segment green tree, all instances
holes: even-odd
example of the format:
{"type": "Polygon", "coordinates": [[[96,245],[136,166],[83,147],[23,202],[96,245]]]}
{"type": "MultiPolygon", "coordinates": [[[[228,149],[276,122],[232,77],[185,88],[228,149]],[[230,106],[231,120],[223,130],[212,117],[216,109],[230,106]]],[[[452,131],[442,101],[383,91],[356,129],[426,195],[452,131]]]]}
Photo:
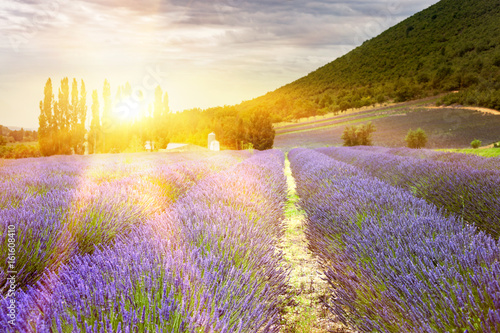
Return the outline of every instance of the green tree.
{"type": "Polygon", "coordinates": [[[131,139],[129,145],[126,149],[125,152],[132,153],[137,152],[141,152],[145,151],[144,145],[140,138],[136,135],[134,135],[131,139]]]}
{"type": "Polygon", "coordinates": [[[160,124],[160,139],[159,148],[163,148],[162,149],[166,148],[170,140],[171,131],[169,129],[169,120],[171,117],[170,109],[169,104],[169,97],[167,92],[164,92],[162,101],[163,107],[161,119],[160,124]]]}
{"type": "Polygon", "coordinates": [[[108,153],[110,144],[105,141],[111,142],[112,130],[111,132],[112,126],[111,111],[112,107],[111,90],[110,85],[107,79],[105,79],[103,89],[103,98],[104,106],[103,104],[102,124],[101,129],[102,127],[102,153],[108,153]]]}
{"type": "Polygon", "coordinates": [[[405,138],[406,144],[407,142],[407,147],[417,149],[424,148],[428,140],[426,133],[420,128],[418,128],[418,129],[414,131],[410,129],[407,134],[405,138]]]}
{"type": "Polygon", "coordinates": [[[101,128],[99,107],[98,92],[97,90],[94,90],[92,94],[92,103],[91,107],[92,117],[88,139],[89,147],[89,154],[94,154],[98,152],[101,147],[100,143],[101,135],[101,128]]]}
{"type": "Polygon", "coordinates": [[[247,129],[247,142],[252,144],[255,149],[260,150],[272,149],[274,141],[275,135],[275,131],[273,127],[269,112],[260,110],[256,110],[251,114],[249,123],[247,129]]]}
{"type": "Polygon", "coordinates": [[[78,141],[78,128],[77,124],[78,122],[79,102],[78,85],[77,80],[73,77],[71,92],[71,104],[68,111],[68,131],[70,138],[71,145],[71,149],[76,153],[78,148],[77,149],[78,141]]]}
{"type": "Polygon", "coordinates": [[[163,99],[163,109],[164,115],[168,115],[170,112],[169,101],[169,97],[167,92],[164,92],[163,99]]]}
{"type": "Polygon", "coordinates": [[[0,146],[2,146],[6,145],[7,141],[7,139],[3,136],[4,132],[4,126],[0,125],[0,146]]]}
{"type": "Polygon", "coordinates": [[[15,130],[10,132],[10,136],[12,137],[15,142],[22,142],[24,138],[25,132],[23,128],[20,129],[22,130],[15,130]]]}
{"type": "Polygon", "coordinates": [[[367,146],[372,145],[372,134],[376,129],[374,125],[370,121],[369,123],[356,126],[355,125],[346,127],[341,137],[344,146],[350,146],[365,145],[367,146]]]}
{"type": "Polygon", "coordinates": [[[237,129],[235,137],[236,148],[237,150],[241,150],[244,149],[243,147],[247,134],[247,130],[244,123],[243,119],[240,118],[238,121],[237,129]]]}
{"type": "Polygon", "coordinates": [[[357,139],[356,130],[356,126],[352,125],[354,126],[346,126],[341,137],[344,146],[354,146],[359,145],[357,139]]]}
{"type": "Polygon", "coordinates": [[[56,153],[56,147],[54,139],[55,130],[54,126],[55,120],[55,116],[53,113],[53,109],[54,99],[51,79],[49,78],[45,84],[44,93],[44,99],[40,101],[40,114],[39,119],[38,140],[40,148],[42,155],[47,156],[52,155],[56,153]]]}
{"type": "Polygon", "coordinates": [[[155,96],[153,108],[153,116],[152,114],[153,121],[153,125],[152,123],[153,128],[151,129],[153,134],[153,139],[157,144],[162,136],[162,128],[164,108],[163,99],[163,92],[160,86],[158,85],[155,90],[155,96]]]}
{"type": "Polygon", "coordinates": [[[471,144],[470,144],[473,149],[477,149],[481,146],[482,142],[481,140],[476,139],[472,141],[471,144]]]}
{"type": "Polygon", "coordinates": [[[69,126],[72,130],[73,128],[77,122],[78,118],[78,106],[79,102],[78,85],[77,80],[73,77],[71,92],[71,104],[69,110],[69,115],[68,120],[69,126]]]}
{"type": "Polygon", "coordinates": [[[76,143],[74,149],[75,153],[80,154],[85,154],[85,137],[86,131],[85,127],[87,111],[87,107],[86,100],[87,96],[85,83],[82,78],[81,82],[80,97],[78,101],[76,119],[76,124],[75,141],[76,143]]]}
{"type": "Polygon", "coordinates": [[[54,107],[54,114],[57,115],[56,117],[58,129],[56,136],[58,149],[57,154],[71,154],[71,138],[70,134],[71,126],[70,101],[69,82],[67,77],[61,80],[61,85],[58,98],[57,107],[54,107]]]}
{"type": "Polygon", "coordinates": [[[372,134],[376,129],[374,125],[370,122],[369,123],[362,125],[359,126],[357,130],[357,135],[359,142],[360,146],[361,145],[369,146],[372,145],[372,134]]]}

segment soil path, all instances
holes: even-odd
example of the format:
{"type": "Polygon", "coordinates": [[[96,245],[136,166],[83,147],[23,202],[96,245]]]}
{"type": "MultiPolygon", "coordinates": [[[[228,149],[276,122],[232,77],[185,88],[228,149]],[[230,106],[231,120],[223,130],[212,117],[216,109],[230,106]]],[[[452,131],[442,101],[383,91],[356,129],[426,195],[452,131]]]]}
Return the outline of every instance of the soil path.
{"type": "Polygon", "coordinates": [[[289,284],[289,291],[292,298],[290,304],[286,307],[283,317],[283,324],[281,332],[285,333],[336,332],[350,332],[342,324],[331,321],[331,315],[321,300],[326,296],[328,286],[324,278],[323,271],[317,259],[308,248],[308,243],[305,232],[305,212],[298,207],[298,197],[295,189],[296,185],[287,159],[285,163],[285,172],[288,183],[288,200],[286,209],[287,227],[284,237],[281,242],[280,247],[284,254],[284,260],[292,267],[289,284]]]}
{"type": "Polygon", "coordinates": [[[435,106],[433,107],[429,106],[424,107],[430,109],[463,109],[476,111],[484,113],[496,115],[500,115],[500,111],[493,109],[486,108],[482,107],[474,107],[462,106],[458,107],[452,106],[435,106]]]}

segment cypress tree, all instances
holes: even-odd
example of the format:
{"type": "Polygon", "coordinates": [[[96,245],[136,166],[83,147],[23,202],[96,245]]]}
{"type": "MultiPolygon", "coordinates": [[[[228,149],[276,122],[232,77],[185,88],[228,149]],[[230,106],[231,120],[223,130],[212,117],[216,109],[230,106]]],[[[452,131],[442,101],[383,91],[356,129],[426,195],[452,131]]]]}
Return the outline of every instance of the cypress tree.
{"type": "Polygon", "coordinates": [[[99,151],[100,144],[99,144],[101,136],[101,129],[99,109],[99,105],[98,94],[97,90],[94,90],[92,94],[92,105],[91,107],[92,117],[89,135],[88,139],[89,145],[89,154],[96,153],[99,151]]]}
{"type": "Polygon", "coordinates": [[[252,144],[255,149],[260,150],[272,149],[274,141],[275,133],[269,113],[266,111],[259,110],[252,113],[248,127],[247,141],[252,144]]]}
{"type": "Polygon", "coordinates": [[[39,119],[38,140],[40,148],[42,155],[46,156],[53,155],[55,152],[54,142],[53,119],[53,107],[54,99],[51,79],[49,78],[45,84],[44,93],[44,99],[40,101],[40,114],[39,119]]]}
{"type": "MultiPolygon", "coordinates": [[[[57,117],[56,115],[58,129],[57,136],[58,154],[71,154],[71,138],[70,134],[71,126],[70,98],[69,85],[69,81],[67,77],[61,80],[61,86],[59,92],[57,107],[57,117]]],[[[56,114],[56,107],[53,112],[56,114]]]]}
{"type": "Polygon", "coordinates": [[[72,82],[71,95],[71,104],[68,110],[68,135],[70,136],[71,148],[75,153],[77,153],[79,140],[78,135],[78,120],[79,104],[78,85],[75,77],[72,82]]]}
{"type": "Polygon", "coordinates": [[[109,151],[108,147],[111,140],[112,132],[111,134],[112,125],[111,112],[112,106],[111,91],[110,84],[106,78],[104,82],[103,93],[103,103],[104,101],[102,120],[102,152],[105,153],[109,151]]]}
{"type": "Polygon", "coordinates": [[[77,113],[77,144],[75,150],[76,153],[81,154],[85,154],[85,137],[86,131],[85,127],[86,119],[87,108],[86,101],[86,88],[84,82],[82,78],[81,83],[80,97],[79,99],[77,113]]]}

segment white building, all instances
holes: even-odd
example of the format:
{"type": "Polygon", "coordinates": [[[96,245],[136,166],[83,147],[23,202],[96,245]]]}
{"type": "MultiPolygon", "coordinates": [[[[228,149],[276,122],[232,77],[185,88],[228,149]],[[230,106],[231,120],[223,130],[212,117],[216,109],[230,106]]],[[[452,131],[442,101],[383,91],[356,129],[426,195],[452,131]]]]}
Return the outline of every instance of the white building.
{"type": "Polygon", "coordinates": [[[145,146],[144,148],[148,151],[150,151],[154,149],[155,147],[155,142],[153,141],[147,141],[145,142],[145,146]]]}
{"type": "Polygon", "coordinates": [[[213,132],[208,135],[208,149],[212,151],[220,151],[220,146],[219,142],[215,139],[215,132],[214,134],[213,132]]]}

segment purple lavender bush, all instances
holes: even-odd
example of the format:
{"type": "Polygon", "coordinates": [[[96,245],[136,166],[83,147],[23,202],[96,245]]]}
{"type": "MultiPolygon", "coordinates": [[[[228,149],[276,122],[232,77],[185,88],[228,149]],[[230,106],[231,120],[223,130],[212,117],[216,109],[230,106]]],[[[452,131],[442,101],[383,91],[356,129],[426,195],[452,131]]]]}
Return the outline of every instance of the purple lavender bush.
{"type": "MultiPolygon", "coordinates": [[[[409,191],[389,184],[371,176],[363,170],[338,161],[312,150],[294,149],[288,154],[301,201],[301,206],[307,214],[307,234],[311,248],[321,259],[326,269],[326,275],[331,288],[331,297],[328,304],[334,317],[362,332],[500,332],[500,244],[490,236],[470,225],[463,225],[455,215],[444,216],[442,210],[422,199],[417,198],[409,191]]],[[[340,150],[335,153],[340,155],[348,150],[340,150]]]]}
{"type": "Polygon", "coordinates": [[[463,164],[473,168],[488,170],[498,170],[500,167],[500,159],[497,157],[484,157],[472,154],[454,153],[451,152],[437,151],[426,149],[420,149],[418,150],[406,148],[389,148],[387,153],[399,156],[405,156],[419,158],[427,160],[458,163],[463,164]]]}
{"type": "MultiPolygon", "coordinates": [[[[76,331],[99,332],[274,332],[278,330],[279,312],[286,299],[284,295],[288,271],[284,268],[276,244],[283,231],[283,209],[286,196],[286,183],[283,171],[284,155],[277,151],[258,152],[249,159],[201,179],[185,193],[168,209],[147,218],[144,223],[135,225],[127,237],[118,237],[114,243],[97,248],[91,253],[77,254],[57,271],[46,272],[36,285],[18,293],[17,303],[20,310],[14,330],[45,332],[71,332],[76,331]]],[[[8,326],[6,314],[7,299],[3,298],[0,324],[8,326]]]]}
{"type": "Polygon", "coordinates": [[[57,271],[58,267],[76,254],[92,253],[96,247],[112,244],[117,237],[125,237],[138,225],[144,223],[147,219],[168,209],[179,197],[200,180],[214,172],[223,170],[236,161],[246,158],[246,154],[233,153],[205,158],[206,162],[196,163],[188,159],[177,158],[170,164],[165,160],[158,161],[153,159],[122,161],[107,159],[60,156],[56,157],[8,162],[0,170],[0,260],[2,269],[0,275],[0,289],[6,284],[8,236],[6,231],[10,226],[15,228],[16,260],[15,266],[18,288],[24,289],[33,284],[39,279],[45,270],[57,271]]]}
{"type": "Polygon", "coordinates": [[[319,148],[317,151],[340,160],[361,168],[370,174],[393,185],[402,187],[410,191],[417,196],[423,198],[429,202],[445,209],[449,213],[462,217],[464,222],[474,225],[496,238],[500,237],[500,185],[500,171],[492,170],[482,170],[457,162],[448,162],[425,160],[409,157],[403,157],[376,151],[342,148],[319,148]]]}

